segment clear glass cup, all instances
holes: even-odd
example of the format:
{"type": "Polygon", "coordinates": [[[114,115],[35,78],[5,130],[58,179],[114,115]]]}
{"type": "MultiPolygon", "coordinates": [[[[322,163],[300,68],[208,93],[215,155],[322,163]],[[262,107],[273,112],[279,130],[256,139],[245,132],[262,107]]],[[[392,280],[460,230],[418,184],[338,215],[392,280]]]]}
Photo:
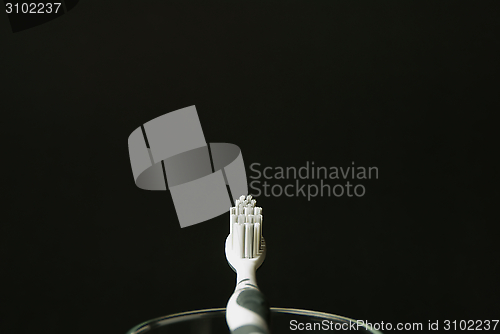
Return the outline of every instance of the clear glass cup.
{"type": "MultiPolygon", "coordinates": [[[[364,324],[356,322],[355,320],[340,316],[320,312],[296,309],[284,308],[271,308],[270,329],[272,334],[293,333],[302,332],[307,333],[344,332],[353,332],[381,334],[381,332],[373,329],[367,328],[364,324]]],[[[225,317],[225,308],[214,308],[173,314],[161,317],[147,321],[136,326],[129,330],[126,334],[141,334],[145,333],[152,334],[210,334],[229,333],[225,317]]]]}

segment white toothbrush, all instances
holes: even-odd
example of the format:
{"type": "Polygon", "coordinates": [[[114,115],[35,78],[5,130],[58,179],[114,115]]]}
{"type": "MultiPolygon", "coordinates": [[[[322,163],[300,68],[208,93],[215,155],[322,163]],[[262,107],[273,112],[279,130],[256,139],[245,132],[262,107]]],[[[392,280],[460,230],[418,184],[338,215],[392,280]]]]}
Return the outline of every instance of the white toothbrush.
{"type": "Polygon", "coordinates": [[[235,207],[230,207],[230,233],[226,240],[225,251],[228,263],[237,274],[236,287],[234,292],[228,302],[226,310],[226,320],[232,334],[269,334],[268,324],[270,311],[268,302],[258,288],[256,281],[256,271],[264,261],[266,253],[265,241],[262,235],[262,208],[255,206],[256,202],[250,195],[240,197],[235,203],[235,207]]]}

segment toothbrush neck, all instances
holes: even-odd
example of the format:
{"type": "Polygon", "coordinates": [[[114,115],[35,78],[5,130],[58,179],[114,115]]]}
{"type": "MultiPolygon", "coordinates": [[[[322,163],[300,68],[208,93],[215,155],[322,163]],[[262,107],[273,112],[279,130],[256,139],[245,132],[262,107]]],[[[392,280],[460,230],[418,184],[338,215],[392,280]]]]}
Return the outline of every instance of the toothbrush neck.
{"type": "Polygon", "coordinates": [[[237,290],[246,286],[253,286],[257,288],[258,288],[256,278],[256,272],[250,268],[238,268],[237,275],[237,281],[236,290],[237,290]]]}

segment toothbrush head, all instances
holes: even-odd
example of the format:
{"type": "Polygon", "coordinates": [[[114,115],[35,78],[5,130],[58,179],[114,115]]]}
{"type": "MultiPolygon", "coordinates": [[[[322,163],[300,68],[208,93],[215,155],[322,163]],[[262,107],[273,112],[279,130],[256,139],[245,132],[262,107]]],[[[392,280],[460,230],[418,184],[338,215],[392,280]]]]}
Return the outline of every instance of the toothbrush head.
{"type": "Polygon", "coordinates": [[[262,208],[256,206],[256,200],[250,195],[246,196],[242,196],[235,201],[235,207],[230,207],[230,233],[226,240],[225,252],[229,264],[236,272],[241,266],[259,268],[265,258],[266,252],[265,241],[262,234],[263,219],[262,212],[262,208]]]}

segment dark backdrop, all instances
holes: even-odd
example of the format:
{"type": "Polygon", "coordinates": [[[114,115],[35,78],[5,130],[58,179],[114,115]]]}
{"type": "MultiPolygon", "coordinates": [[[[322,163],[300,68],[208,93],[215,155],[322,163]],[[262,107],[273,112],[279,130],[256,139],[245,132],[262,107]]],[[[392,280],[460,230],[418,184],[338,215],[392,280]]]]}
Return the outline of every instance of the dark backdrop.
{"type": "Polygon", "coordinates": [[[366,194],[360,198],[258,197],[265,214],[268,257],[258,273],[259,284],[273,306],[318,310],[378,322],[423,322],[440,320],[483,320],[498,317],[499,288],[496,202],[497,128],[492,118],[499,108],[498,3],[355,2],[304,1],[248,2],[82,1],[66,15],[39,26],[12,34],[6,15],[1,15],[1,100],[3,143],[4,212],[1,226],[2,302],[10,311],[1,317],[5,333],[122,333],[141,321],[170,313],[225,305],[234,288],[235,277],[225,260],[223,245],[228,232],[226,215],[181,230],[169,192],[140,191],[133,182],[126,139],[135,128],[159,115],[195,104],[208,142],[231,142],[241,147],[248,175],[256,175],[247,168],[256,161],[263,166],[302,166],[313,160],[317,166],[378,166],[380,179],[364,182],[366,194]]]}

